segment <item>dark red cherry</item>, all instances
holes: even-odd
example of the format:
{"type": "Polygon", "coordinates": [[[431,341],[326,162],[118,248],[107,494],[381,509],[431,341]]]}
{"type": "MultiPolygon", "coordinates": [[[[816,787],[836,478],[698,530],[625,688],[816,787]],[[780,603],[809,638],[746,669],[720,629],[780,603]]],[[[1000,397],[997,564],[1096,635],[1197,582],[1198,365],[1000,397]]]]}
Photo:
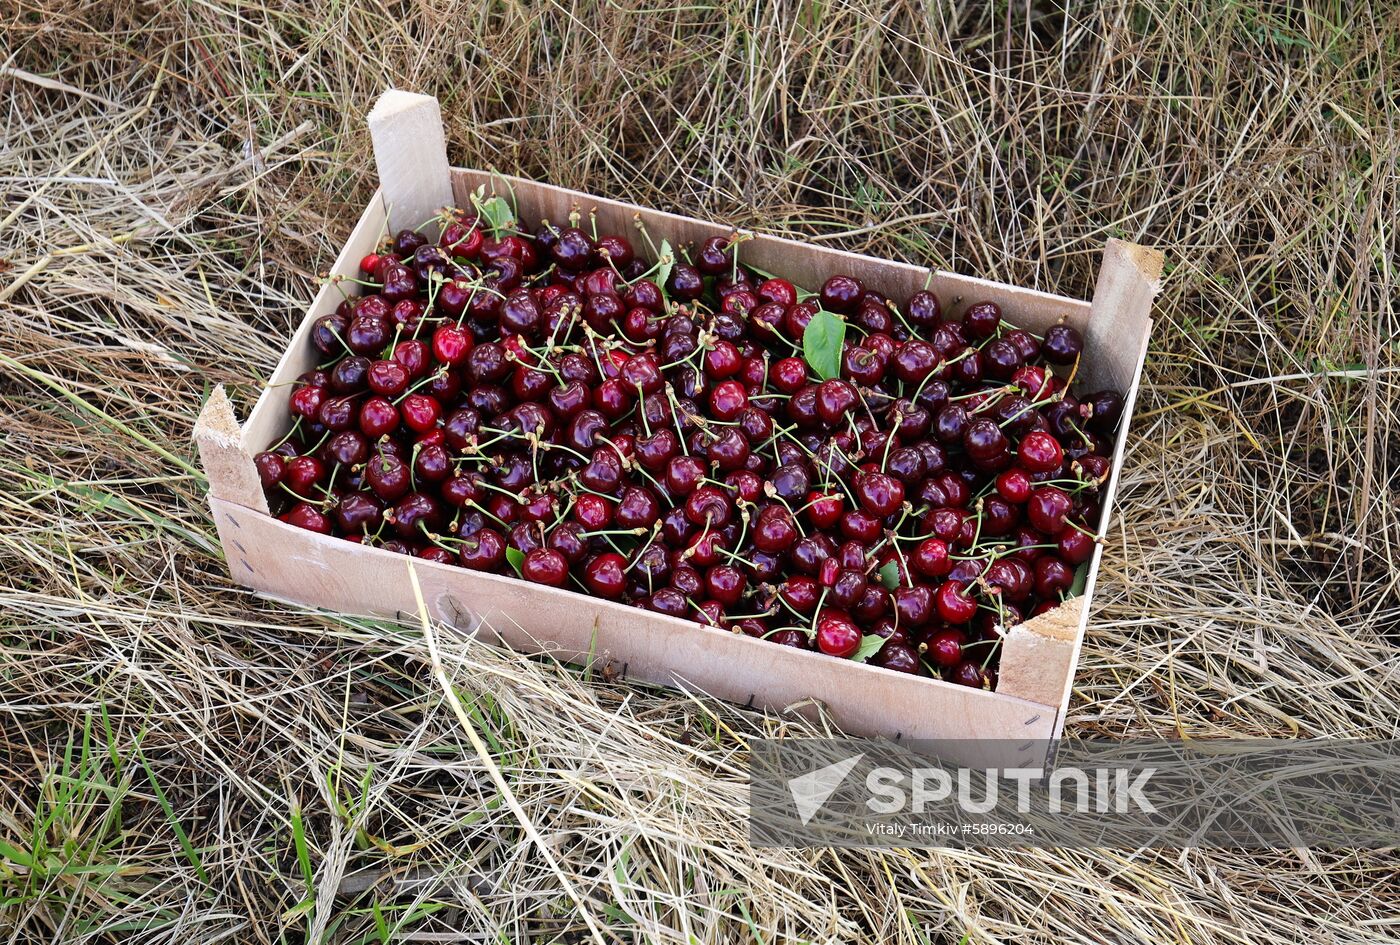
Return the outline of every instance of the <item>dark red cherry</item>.
{"type": "Polygon", "coordinates": [[[1030,472],[1051,472],[1060,468],[1064,460],[1064,452],[1059,442],[1048,432],[1032,432],[1024,436],[1017,448],[1017,458],[1021,466],[1030,472]]]}
{"type": "Polygon", "coordinates": [[[769,370],[769,381],[779,392],[791,394],[803,388],[807,382],[807,367],[804,360],[794,357],[780,359],[773,363],[769,370]]]}
{"type": "Polygon", "coordinates": [[[296,505],[286,514],[285,521],[297,527],[323,534],[330,534],[332,530],[332,522],[318,506],[303,502],[296,505]]]}
{"type": "Polygon", "coordinates": [[[1080,565],[1091,558],[1096,544],[1094,538],[1079,529],[1066,528],[1057,539],[1057,552],[1061,558],[1072,565],[1080,565]]]}
{"type": "Polygon", "coordinates": [[[800,575],[795,575],[788,578],[779,588],[779,595],[787,605],[800,614],[807,614],[815,610],[821,593],[820,587],[817,582],[808,577],[800,575]]]}
{"type": "Polygon", "coordinates": [[[956,666],[963,660],[963,646],[966,641],[966,635],[960,630],[948,628],[939,631],[925,641],[926,655],[931,662],[942,668],[951,668],[956,666]]]}
{"type": "Polygon", "coordinates": [[[459,562],[465,567],[476,570],[496,572],[505,564],[505,541],[502,535],[492,528],[486,527],[479,530],[462,540],[458,547],[459,562]]]}
{"type": "Polygon", "coordinates": [[[950,580],[944,582],[935,593],[935,603],[939,616],[948,624],[964,624],[971,620],[976,614],[978,607],[976,600],[968,594],[966,585],[957,581],[950,580]]]}
{"type": "Polygon", "coordinates": [[[1057,601],[1061,593],[1069,590],[1074,580],[1074,571],[1066,562],[1051,554],[1046,554],[1036,560],[1033,567],[1033,586],[1035,594],[1042,598],[1057,601]]]}
{"type": "Polygon", "coordinates": [[[1033,491],[1026,505],[1026,515],[1030,525],[1051,538],[1057,537],[1066,527],[1066,518],[1073,509],[1073,503],[1068,494],[1054,486],[1038,486],[1033,491]]]}
{"type": "Polygon", "coordinates": [[[710,463],[722,472],[728,472],[744,468],[750,453],[748,441],[738,429],[731,427],[724,429],[715,439],[711,440],[706,449],[706,456],[710,463]]]}
{"type": "Polygon", "coordinates": [[[940,359],[937,350],[929,343],[918,339],[912,339],[905,342],[896,349],[892,359],[892,369],[896,377],[907,384],[920,384],[937,368],[940,359]]]}
{"type": "Polygon", "coordinates": [[[709,569],[705,575],[705,583],[709,596],[727,608],[732,608],[740,602],[747,585],[747,577],[738,569],[729,565],[717,565],[709,569]]]}
{"type": "Polygon", "coordinates": [[[847,414],[859,402],[855,388],[848,382],[837,378],[822,382],[818,387],[816,397],[816,410],[823,423],[833,426],[843,421],[847,414]]]}
{"type": "Polygon", "coordinates": [[[591,592],[605,598],[614,600],[621,597],[626,587],[626,560],[617,552],[604,552],[585,564],[583,575],[584,582],[591,592]]]}
{"type": "Polygon", "coordinates": [[[840,524],[841,534],[847,538],[868,543],[872,543],[878,539],[881,529],[881,522],[879,518],[861,510],[853,510],[843,515],[840,524]]]}
{"type": "Polygon", "coordinates": [[[756,547],[765,552],[776,554],[785,552],[798,541],[799,533],[790,513],[785,507],[775,505],[765,508],[759,515],[756,525],[753,540],[756,547]]]}
{"type": "Polygon", "coordinates": [[[821,287],[820,296],[823,308],[829,311],[842,314],[854,313],[865,291],[864,287],[859,280],[847,275],[836,275],[829,278],[821,287]]]}
{"type": "Polygon", "coordinates": [[[748,406],[748,394],[743,384],[735,380],[726,380],[717,384],[711,389],[709,399],[710,413],[716,419],[726,422],[734,421],[748,406]]]}
{"type": "Polygon", "coordinates": [[[282,482],[296,495],[305,499],[322,499],[319,487],[325,480],[328,472],[324,463],[313,456],[300,456],[286,462],[282,482]]]}
{"type": "Polygon", "coordinates": [[[878,519],[886,517],[898,509],[904,500],[904,487],[897,479],[882,473],[865,473],[857,478],[854,485],[856,498],[865,512],[878,519]]]}
{"type": "Polygon", "coordinates": [[[399,405],[404,424],[416,432],[423,433],[435,428],[441,415],[441,404],[430,396],[416,393],[407,395],[399,405]]]}
{"type": "Polygon", "coordinates": [[[817,648],[823,653],[840,658],[847,658],[853,655],[860,646],[862,635],[846,612],[834,610],[826,610],[817,619],[815,640],[817,648]]]}
{"type": "Polygon", "coordinates": [[[1023,504],[1029,499],[1032,489],[1032,481],[1025,471],[1018,468],[1012,468],[1004,471],[997,476],[995,486],[998,494],[1006,501],[1013,504],[1023,504]]]}
{"type": "Polygon", "coordinates": [[[643,486],[630,486],[623,489],[615,515],[616,524],[621,528],[650,528],[660,516],[661,512],[659,501],[652,490],[643,486]]]}
{"type": "Polygon", "coordinates": [[[558,551],[550,548],[536,548],[526,554],[521,565],[521,576],[528,581],[561,588],[568,580],[568,566],[564,555],[558,551]]]}
{"type": "Polygon", "coordinates": [[[271,490],[282,480],[285,473],[286,461],[281,455],[271,451],[264,451],[255,455],[254,463],[259,475],[260,480],[265,490],[271,490]]]}
{"type": "Polygon", "coordinates": [[[916,328],[927,329],[935,327],[941,319],[941,308],[937,297],[932,293],[926,290],[922,290],[910,296],[907,302],[903,313],[906,320],[916,328]]]}
{"type": "Polygon", "coordinates": [[[1123,397],[1115,391],[1104,390],[1085,395],[1082,403],[1087,406],[1088,418],[1085,422],[1089,430],[1110,437],[1115,431],[1121,419],[1125,406],[1123,397]]]}
{"type": "Polygon", "coordinates": [[[1081,355],[1084,345],[1083,338],[1077,330],[1067,325],[1057,324],[1047,329],[1041,348],[1041,354],[1047,362],[1057,365],[1070,365],[1081,355]]]}
{"type": "Polygon", "coordinates": [[[700,297],[704,289],[703,277],[696,267],[683,262],[678,262],[674,266],[666,282],[666,289],[674,297],[683,301],[692,301],[700,297]]]}
{"type": "Polygon", "coordinates": [[[995,335],[1001,323],[1002,314],[998,305],[994,302],[986,301],[973,304],[965,311],[962,321],[965,330],[970,338],[986,339],[995,335]]]}
{"type": "Polygon", "coordinates": [[[770,642],[793,648],[805,650],[811,650],[813,647],[811,639],[801,630],[793,628],[786,628],[774,632],[766,638],[770,642]]]}

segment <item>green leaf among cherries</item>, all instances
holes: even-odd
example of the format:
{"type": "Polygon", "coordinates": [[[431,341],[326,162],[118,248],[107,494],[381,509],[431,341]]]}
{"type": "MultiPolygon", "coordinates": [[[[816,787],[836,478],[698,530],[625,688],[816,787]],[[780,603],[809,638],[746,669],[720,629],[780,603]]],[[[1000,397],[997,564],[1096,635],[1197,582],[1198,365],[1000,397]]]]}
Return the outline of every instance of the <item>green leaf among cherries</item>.
{"type": "Polygon", "coordinates": [[[890,590],[896,589],[899,585],[900,581],[899,569],[896,561],[892,560],[879,569],[878,575],[883,586],[890,590]]]}
{"type": "Polygon", "coordinates": [[[514,547],[506,546],[505,553],[508,561],[518,575],[522,574],[522,569],[525,557],[524,553],[514,547]]]}
{"type": "Polygon", "coordinates": [[[843,343],[847,325],[841,317],[821,309],[812,318],[803,335],[803,354],[808,366],[824,380],[839,378],[843,343]]]}
{"type": "Polygon", "coordinates": [[[1067,599],[1083,595],[1087,581],[1090,562],[1086,561],[1079,565],[1075,572],[1073,581],[1069,589],[1066,594],[1067,599]]]}
{"type": "Polygon", "coordinates": [[[673,269],[675,262],[675,253],[668,240],[662,240],[658,252],[658,258],[655,276],[653,281],[665,292],[665,286],[673,269]]]}
{"type": "Polygon", "coordinates": [[[473,199],[478,212],[494,235],[498,236],[504,231],[514,230],[516,221],[514,212],[508,202],[498,195],[483,200],[478,196],[473,199]]]}
{"type": "Polygon", "coordinates": [[[861,644],[851,658],[857,662],[865,662],[878,653],[886,642],[887,638],[872,634],[863,635],[861,644]]]}

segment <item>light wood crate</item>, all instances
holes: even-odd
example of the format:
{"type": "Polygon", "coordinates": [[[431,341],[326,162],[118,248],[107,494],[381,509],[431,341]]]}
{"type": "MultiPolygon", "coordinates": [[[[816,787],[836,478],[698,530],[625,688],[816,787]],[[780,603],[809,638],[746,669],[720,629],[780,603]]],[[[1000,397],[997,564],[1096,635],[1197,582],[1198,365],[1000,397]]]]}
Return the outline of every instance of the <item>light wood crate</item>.
{"type": "MultiPolygon", "coordinates": [[[[409,568],[414,568],[430,617],[525,653],[548,653],[568,662],[591,662],[611,676],[685,688],[767,711],[820,702],[835,722],[851,733],[902,739],[1024,739],[1026,765],[1043,761],[1044,743],[1060,734],[1103,552],[1100,542],[1090,562],[1084,594],[1009,631],[1004,638],[998,691],[987,692],[802,651],[569,591],[408,557],[290,526],[271,516],[252,458],[284,435],[290,426],[287,403],[293,380],[318,361],[309,337],[314,320],[333,311],[343,296],[329,284],[317,295],[245,424],[239,424],[222,389],[215,389],[196,424],[195,437],[209,481],[210,505],[234,580],[272,598],[350,614],[416,619],[418,611],[409,568]]],[[[900,301],[927,285],[954,316],[973,302],[995,301],[1009,323],[1037,333],[1062,320],[1083,332],[1086,350],[1076,386],[1121,390],[1127,402],[1113,453],[1113,473],[1105,488],[1099,534],[1107,530],[1151,327],[1150,310],[1164,262],[1156,250],[1117,240],[1107,242],[1092,301],[1088,302],[775,237],[755,235],[743,245],[745,262],[810,288],[838,271],[855,275],[872,288],[900,301]]],[[[631,233],[638,215],[653,236],[682,246],[733,228],[526,180],[448,166],[438,103],[429,97],[393,91],[384,95],[369,116],[381,188],[365,209],[331,272],[356,277],[360,260],[390,227],[415,226],[444,206],[465,205],[476,186],[513,192],[522,220],[565,220],[571,209],[596,212],[600,231],[631,233]]]]}

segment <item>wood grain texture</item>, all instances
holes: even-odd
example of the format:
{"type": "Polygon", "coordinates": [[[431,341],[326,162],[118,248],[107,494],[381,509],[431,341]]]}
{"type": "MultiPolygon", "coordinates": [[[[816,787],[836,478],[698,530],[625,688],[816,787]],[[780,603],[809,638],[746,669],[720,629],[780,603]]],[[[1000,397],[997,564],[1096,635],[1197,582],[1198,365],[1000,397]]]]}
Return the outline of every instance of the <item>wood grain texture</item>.
{"type": "Polygon", "coordinates": [[[196,419],[192,435],[199,453],[201,466],[206,472],[211,496],[239,504],[264,514],[269,514],[269,509],[253,459],[253,455],[244,445],[244,436],[223,385],[217,385],[196,419]]]}
{"type": "Polygon", "coordinates": [[[525,653],[548,653],[567,662],[589,663],[605,674],[702,692],[743,705],[778,711],[813,699],[823,704],[835,721],[849,732],[905,739],[1047,738],[1055,723],[1056,708],[927,678],[905,675],[782,646],[576,593],[404,556],[309,532],[216,498],[210,501],[234,579],[272,597],[343,613],[413,619],[417,613],[408,567],[412,562],[432,618],[525,653]]]}
{"type": "Polygon", "coordinates": [[[1103,254],[1085,334],[1084,387],[1089,390],[1111,387],[1127,396],[1141,367],[1137,355],[1150,331],[1152,302],[1159,290],[1166,257],[1159,251],[1117,239],[1109,239],[1103,254]]]}
{"type": "Polygon", "coordinates": [[[367,118],[382,195],[388,207],[391,229],[416,228],[453,202],[444,132],[439,104],[434,97],[391,89],[381,95],[367,118]]]}

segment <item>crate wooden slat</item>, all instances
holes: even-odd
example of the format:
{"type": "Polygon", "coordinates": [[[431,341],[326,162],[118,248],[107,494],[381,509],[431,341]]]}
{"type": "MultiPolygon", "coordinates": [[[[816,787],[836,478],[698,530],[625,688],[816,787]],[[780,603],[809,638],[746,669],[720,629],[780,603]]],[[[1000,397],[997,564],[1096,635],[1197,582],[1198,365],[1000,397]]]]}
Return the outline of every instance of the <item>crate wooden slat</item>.
{"type": "MultiPolygon", "coordinates": [[[[998,692],[986,692],[829,658],[574,593],[393,554],[289,526],[270,516],[252,464],[252,455],[277,441],[291,425],[286,406],[293,380],[317,361],[309,336],[314,320],[333,311],[342,299],[340,288],[328,285],[320,290],[245,424],[240,425],[221,389],[211,397],[194,430],[210,483],[211,507],[232,574],[237,581],[270,597],[346,613],[398,617],[415,615],[409,568],[414,568],[432,617],[528,653],[549,653],[569,661],[593,661],[624,677],[698,690],[739,703],[775,711],[818,700],[837,723],[853,733],[905,738],[951,739],[982,738],[1025,739],[1030,753],[1060,731],[1087,623],[1102,547],[1091,558],[1085,594],[1010,631],[1005,639],[998,692]]],[[[1093,300],[1083,301],[755,233],[743,246],[744,261],[811,287],[833,272],[848,272],[898,301],[928,285],[951,313],[988,298],[999,303],[1008,322],[1039,333],[1061,320],[1083,331],[1087,343],[1080,377],[1087,389],[1108,386],[1123,390],[1127,406],[1114,449],[1114,472],[1105,490],[1100,533],[1107,527],[1151,327],[1150,308],[1163,270],[1161,253],[1119,240],[1108,240],[1093,300]]],[[[382,187],[364,211],[331,272],[352,276],[389,226],[416,225],[447,198],[463,206],[477,186],[513,195],[523,219],[566,220],[571,211],[596,214],[600,230],[632,234],[639,219],[657,242],[690,243],[733,228],[526,180],[448,166],[435,100],[389,92],[370,116],[382,187]]]]}

